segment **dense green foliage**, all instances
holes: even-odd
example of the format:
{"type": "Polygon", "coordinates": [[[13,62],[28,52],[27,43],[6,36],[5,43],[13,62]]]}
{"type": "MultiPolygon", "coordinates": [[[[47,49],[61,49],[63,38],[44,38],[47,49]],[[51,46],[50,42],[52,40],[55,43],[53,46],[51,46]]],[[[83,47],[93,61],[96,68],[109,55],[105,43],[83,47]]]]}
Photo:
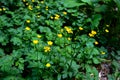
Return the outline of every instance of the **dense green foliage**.
{"type": "Polygon", "coordinates": [[[112,67],[113,71],[109,76],[110,80],[114,80],[120,76],[119,70],[119,65],[118,61],[120,60],[120,21],[120,0],[43,0],[45,1],[37,0],[1,0],[0,3],[0,80],[84,80],[98,80],[98,71],[96,66],[103,62],[110,62],[112,67]]]}

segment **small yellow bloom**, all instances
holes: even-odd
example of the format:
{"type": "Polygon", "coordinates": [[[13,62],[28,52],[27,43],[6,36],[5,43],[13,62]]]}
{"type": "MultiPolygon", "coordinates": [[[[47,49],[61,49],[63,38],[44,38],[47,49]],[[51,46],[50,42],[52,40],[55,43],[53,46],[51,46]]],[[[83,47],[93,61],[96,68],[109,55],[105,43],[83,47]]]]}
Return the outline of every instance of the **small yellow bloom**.
{"type": "Polygon", "coordinates": [[[28,7],[29,10],[33,10],[33,8],[30,4],[28,7]]]}
{"type": "Polygon", "coordinates": [[[49,46],[45,46],[44,48],[44,52],[50,52],[50,47],[49,46]]]}
{"type": "Polygon", "coordinates": [[[33,2],[35,2],[35,0],[30,0],[33,2]]]}
{"type": "Polygon", "coordinates": [[[59,19],[60,15],[56,14],[55,15],[54,19],[57,20],[59,19]]]}
{"type": "Polygon", "coordinates": [[[58,20],[60,18],[58,17],[54,17],[55,20],[58,20]]]}
{"type": "Polygon", "coordinates": [[[66,26],[64,27],[67,32],[69,33],[73,33],[72,29],[66,26]]]}
{"type": "Polygon", "coordinates": [[[7,10],[5,9],[7,8],[3,8],[3,11],[7,10]]]}
{"type": "Polygon", "coordinates": [[[26,20],[26,23],[30,23],[31,21],[30,20],[26,20]]]}
{"type": "Polygon", "coordinates": [[[40,18],[41,15],[36,16],[39,18],[40,18]]]}
{"type": "Polygon", "coordinates": [[[46,6],[46,10],[48,10],[48,6],[46,6]]]}
{"type": "Polygon", "coordinates": [[[109,27],[109,25],[106,25],[106,27],[109,27]]]}
{"type": "Polygon", "coordinates": [[[94,37],[94,35],[90,33],[89,34],[90,37],[94,37]]]}
{"type": "Polygon", "coordinates": [[[51,46],[53,43],[52,41],[48,41],[47,44],[51,46]]]}
{"type": "Polygon", "coordinates": [[[106,30],[104,31],[108,33],[110,31],[108,29],[104,29],[106,30]]]}
{"type": "Polygon", "coordinates": [[[53,19],[53,16],[49,17],[52,19],[53,19]]]}
{"type": "Polygon", "coordinates": [[[57,34],[57,35],[60,39],[62,36],[62,34],[57,34]]]}
{"type": "Polygon", "coordinates": [[[38,44],[39,41],[37,40],[33,40],[33,44],[38,44]]]}
{"type": "Polygon", "coordinates": [[[21,0],[24,2],[26,2],[26,0],[21,0]]]}
{"type": "Polygon", "coordinates": [[[66,13],[68,12],[63,12],[64,15],[68,14],[66,13]]]}
{"type": "Polygon", "coordinates": [[[26,3],[26,5],[29,5],[29,3],[26,3]]]}
{"type": "Polygon", "coordinates": [[[45,1],[41,1],[42,5],[44,2],[45,1]]]}
{"type": "Polygon", "coordinates": [[[2,11],[2,8],[0,8],[0,11],[2,11]]]}
{"type": "Polygon", "coordinates": [[[30,30],[30,27],[26,27],[25,30],[30,30]]]}
{"type": "Polygon", "coordinates": [[[83,28],[81,27],[79,27],[79,30],[83,30],[83,28]]]}
{"type": "Polygon", "coordinates": [[[36,6],[37,9],[41,8],[39,7],[41,6],[36,6]]]}
{"type": "Polygon", "coordinates": [[[56,17],[60,17],[60,15],[56,14],[55,15],[56,17]]]}
{"type": "Polygon", "coordinates": [[[37,37],[39,38],[43,37],[42,36],[38,34],[37,37]]]}
{"type": "Polygon", "coordinates": [[[68,40],[70,41],[71,39],[69,36],[68,40]]]}
{"type": "Polygon", "coordinates": [[[94,35],[98,33],[97,32],[93,30],[90,32],[94,35]]]}
{"type": "Polygon", "coordinates": [[[101,53],[102,54],[106,54],[103,50],[101,53]]]}
{"type": "Polygon", "coordinates": [[[97,45],[100,44],[96,41],[94,42],[96,46],[97,45]]]}
{"type": "Polygon", "coordinates": [[[47,62],[46,67],[50,67],[51,65],[52,64],[48,63],[47,62]]]}

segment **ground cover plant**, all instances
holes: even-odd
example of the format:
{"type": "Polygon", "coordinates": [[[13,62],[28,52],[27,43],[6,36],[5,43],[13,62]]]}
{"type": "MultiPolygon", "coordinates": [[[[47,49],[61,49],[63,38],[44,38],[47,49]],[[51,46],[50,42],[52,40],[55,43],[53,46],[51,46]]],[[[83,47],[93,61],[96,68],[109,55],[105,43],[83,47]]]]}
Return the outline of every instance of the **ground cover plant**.
{"type": "Polygon", "coordinates": [[[110,80],[115,80],[120,78],[120,38],[120,0],[1,0],[0,3],[0,80],[99,80],[99,74],[100,68],[99,68],[102,63],[110,65],[109,73],[105,76],[110,80]]]}

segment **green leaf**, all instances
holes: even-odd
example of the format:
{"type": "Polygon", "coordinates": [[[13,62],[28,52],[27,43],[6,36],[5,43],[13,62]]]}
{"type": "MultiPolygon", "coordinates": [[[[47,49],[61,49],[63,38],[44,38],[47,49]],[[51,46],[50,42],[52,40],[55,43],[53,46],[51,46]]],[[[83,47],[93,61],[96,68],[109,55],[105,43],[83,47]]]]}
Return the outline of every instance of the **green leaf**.
{"type": "Polygon", "coordinates": [[[14,45],[21,45],[22,43],[21,39],[17,37],[14,37],[9,41],[13,42],[14,45]]]}
{"type": "Polygon", "coordinates": [[[89,4],[90,5],[92,5],[92,1],[90,0],[80,0],[82,1],[89,4]]]}
{"type": "Polygon", "coordinates": [[[120,12],[120,0],[114,0],[114,1],[117,5],[119,9],[120,12]]]}
{"type": "Polygon", "coordinates": [[[50,28],[41,26],[39,27],[40,31],[40,32],[44,32],[48,33],[51,32],[50,28]]]}
{"type": "Polygon", "coordinates": [[[0,56],[4,56],[4,50],[0,48],[0,56]]]}
{"type": "Polygon", "coordinates": [[[93,30],[96,26],[97,28],[99,24],[101,19],[102,19],[102,16],[100,14],[96,14],[94,15],[93,15],[92,28],[93,30]]]}
{"type": "Polygon", "coordinates": [[[94,11],[97,12],[105,12],[107,9],[107,5],[102,4],[104,5],[99,5],[94,8],[94,11]]]}
{"type": "Polygon", "coordinates": [[[95,64],[99,64],[101,62],[96,58],[92,58],[93,60],[94,65],[95,64]]]}
{"type": "Polygon", "coordinates": [[[98,49],[94,48],[92,50],[92,54],[94,55],[98,55],[100,52],[99,53],[98,49]]]}
{"type": "Polygon", "coordinates": [[[61,80],[61,74],[58,74],[57,79],[57,80],[61,80]]]}
{"type": "Polygon", "coordinates": [[[81,6],[86,4],[84,3],[79,3],[75,0],[64,0],[63,3],[64,7],[69,8],[81,6]]]}

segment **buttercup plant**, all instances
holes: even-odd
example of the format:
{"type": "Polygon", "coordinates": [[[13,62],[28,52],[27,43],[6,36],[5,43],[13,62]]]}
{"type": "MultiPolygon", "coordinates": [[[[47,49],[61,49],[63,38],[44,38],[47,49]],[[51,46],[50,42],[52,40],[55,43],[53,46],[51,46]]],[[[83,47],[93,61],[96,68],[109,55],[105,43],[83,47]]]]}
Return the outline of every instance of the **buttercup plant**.
{"type": "Polygon", "coordinates": [[[119,24],[120,18],[119,16],[120,12],[120,0],[1,0],[0,3],[0,62],[0,80],[58,80],[98,80],[98,76],[99,70],[97,70],[102,62],[110,62],[113,67],[115,71],[108,75],[109,79],[115,78],[117,80],[119,76],[119,63],[117,62],[120,58],[119,56],[120,50],[119,42],[120,40],[119,34],[120,32],[119,24]]]}

